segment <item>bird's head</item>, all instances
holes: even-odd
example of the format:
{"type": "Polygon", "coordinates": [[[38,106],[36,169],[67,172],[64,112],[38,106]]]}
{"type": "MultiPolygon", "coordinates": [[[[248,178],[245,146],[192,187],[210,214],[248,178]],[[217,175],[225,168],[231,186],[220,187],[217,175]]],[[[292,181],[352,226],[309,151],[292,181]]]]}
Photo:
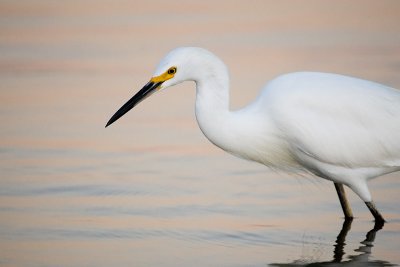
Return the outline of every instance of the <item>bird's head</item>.
{"type": "Polygon", "coordinates": [[[213,54],[201,48],[191,47],[180,47],[182,48],[177,48],[168,53],[165,57],[159,64],[149,82],[128,101],[115,113],[107,123],[106,127],[113,123],[142,101],[154,93],[163,89],[180,83],[189,80],[196,80],[196,78],[199,74],[200,65],[206,68],[207,64],[206,62],[208,57],[215,57],[213,54]]]}

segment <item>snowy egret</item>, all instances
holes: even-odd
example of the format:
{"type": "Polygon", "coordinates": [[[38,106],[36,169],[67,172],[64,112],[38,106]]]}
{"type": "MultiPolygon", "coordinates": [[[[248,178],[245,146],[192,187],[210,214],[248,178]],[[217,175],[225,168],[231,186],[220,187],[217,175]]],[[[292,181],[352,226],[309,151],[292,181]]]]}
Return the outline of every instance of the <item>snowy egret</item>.
{"type": "Polygon", "coordinates": [[[268,83],[254,102],[242,109],[235,111],[229,110],[229,78],[226,66],[218,57],[205,49],[193,47],[181,47],[173,50],[161,61],[149,82],[115,113],[108,122],[106,127],[113,123],[140,102],[155,92],[185,81],[194,81],[196,85],[196,94],[195,113],[200,129],[211,142],[222,149],[239,157],[257,162],[276,169],[303,171],[334,182],[346,220],[351,219],[353,215],[342,185],[348,186],[364,201],[377,222],[383,223],[384,219],[373,202],[367,183],[369,179],[400,170],[400,92],[395,89],[373,82],[336,74],[309,72],[300,72],[281,75],[268,83]]]}

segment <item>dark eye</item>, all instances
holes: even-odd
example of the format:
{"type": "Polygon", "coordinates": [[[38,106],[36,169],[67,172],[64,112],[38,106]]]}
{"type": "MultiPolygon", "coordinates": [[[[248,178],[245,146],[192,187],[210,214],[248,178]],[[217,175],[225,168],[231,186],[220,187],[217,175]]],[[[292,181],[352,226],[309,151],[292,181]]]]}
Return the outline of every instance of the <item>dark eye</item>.
{"type": "Polygon", "coordinates": [[[168,71],[167,73],[170,74],[175,74],[177,70],[177,68],[175,67],[171,67],[168,71]]]}

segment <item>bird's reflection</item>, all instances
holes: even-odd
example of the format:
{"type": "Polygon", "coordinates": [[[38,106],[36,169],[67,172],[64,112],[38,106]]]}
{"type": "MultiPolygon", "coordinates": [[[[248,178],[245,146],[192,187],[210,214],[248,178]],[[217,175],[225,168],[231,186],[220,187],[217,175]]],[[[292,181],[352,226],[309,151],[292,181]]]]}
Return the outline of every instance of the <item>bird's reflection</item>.
{"type": "Polygon", "coordinates": [[[351,225],[353,220],[352,219],[348,219],[344,221],[342,228],[337,237],[334,247],[333,261],[331,262],[341,262],[345,253],[344,250],[345,244],[345,240],[347,235],[351,228],[351,225]]]}
{"type": "Polygon", "coordinates": [[[336,241],[334,245],[333,258],[331,261],[312,262],[305,262],[302,260],[296,260],[291,263],[273,263],[268,266],[283,266],[287,267],[294,266],[378,266],[395,266],[387,261],[379,260],[371,260],[370,257],[372,253],[372,249],[374,245],[376,234],[379,230],[383,228],[384,223],[375,223],[374,227],[366,234],[366,239],[360,243],[361,245],[353,251],[357,252],[357,255],[348,255],[345,259],[344,257],[345,253],[346,237],[351,228],[352,219],[344,221],[342,228],[337,237],[336,241]]]}

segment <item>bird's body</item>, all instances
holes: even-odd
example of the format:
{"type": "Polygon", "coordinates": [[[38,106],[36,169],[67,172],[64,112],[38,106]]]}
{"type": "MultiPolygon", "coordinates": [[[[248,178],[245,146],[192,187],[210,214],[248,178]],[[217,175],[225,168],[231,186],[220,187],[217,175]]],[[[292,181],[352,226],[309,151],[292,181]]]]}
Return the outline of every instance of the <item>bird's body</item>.
{"type": "Polygon", "coordinates": [[[357,185],[361,182],[374,177],[400,169],[400,92],[373,82],[335,74],[308,72],[301,72],[282,75],[268,83],[258,98],[248,106],[238,111],[230,111],[226,109],[215,112],[220,107],[226,106],[221,103],[215,103],[215,107],[210,106],[211,100],[200,96],[202,87],[198,88],[196,106],[196,114],[199,125],[203,132],[214,144],[235,155],[255,161],[271,167],[288,170],[305,170],[327,179],[348,185],[365,201],[371,201],[370,194],[357,185]]]}
{"type": "Polygon", "coordinates": [[[196,117],[201,130],[210,141],[224,150],[240,157],[257,162],[276,169],[306,171],[339,184],[348,186],[365,201],[370,209],[375,209],[367,184],[367,180],[384,174],[400,170],[400,92],[395,89],[373,82],[335,74],[311,72],[301,72],[282,75],[269,82],[255,101],[244,108],[236,111],[229,110],[229,76],[225,64],[209,51],[199,48],[186,47],[172,50],[160,64],[150,82],[112,117],[107,125],[112,123],[157,89],[168,87],[187,80],[194,81],[196,85],[196,117]]]}

